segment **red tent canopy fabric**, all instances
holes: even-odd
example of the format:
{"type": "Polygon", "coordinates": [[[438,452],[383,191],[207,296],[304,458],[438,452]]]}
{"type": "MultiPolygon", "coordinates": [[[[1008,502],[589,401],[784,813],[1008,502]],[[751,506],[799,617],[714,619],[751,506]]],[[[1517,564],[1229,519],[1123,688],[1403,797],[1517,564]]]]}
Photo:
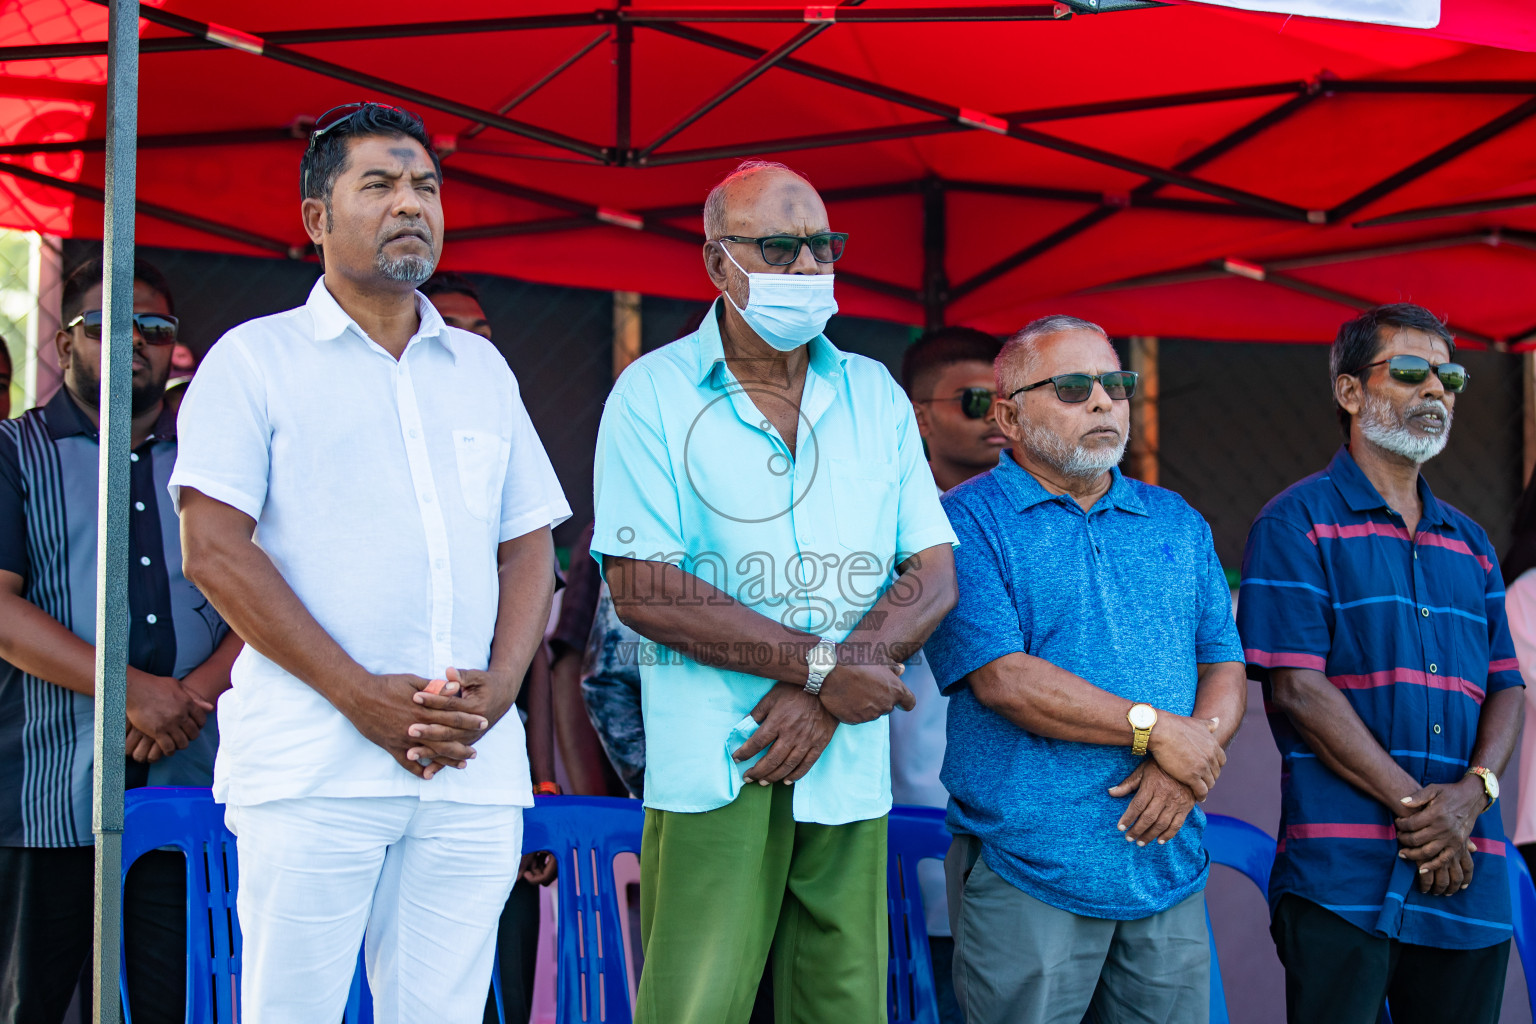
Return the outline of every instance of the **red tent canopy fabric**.
{"type": "MultiPolygon", "coordinates": [[[[298,213],[298,164],[309,120],[334,105],[368,97],[419,111],[445,160],[446,268],[504,274],[549,283],[704,299],[699,208],[707,189],[744,157],[780,160],[805,173],[827,198],[834,228],[852,233],[837,289],[844,312],[914,323],[946,320],[1003,332],[1048,311],[1087,316],[1114,333],[1245,340],[1326,341],[1352,309],[1385,301],[1416,300],[1448,318],[1463,344],[1536,345],[1536,52],[1536,7],[1523,0],[1445,0],[1439,29],[1415,31],[1250,13],[1196,3],[1110,11],[1127,1],[1016,4],[889,0],[833,6],[650,0],[546,0],[525,4],[464,0],[424,12],[400,0],[275,6],[244,0],[165,0],[144,6],[138,167],[140,243],[307,259],[298,213]]],[[[88,0],[21,0],[0,15],[0,224],[78,237],[101,237],[106,9],[88,0]]]]}

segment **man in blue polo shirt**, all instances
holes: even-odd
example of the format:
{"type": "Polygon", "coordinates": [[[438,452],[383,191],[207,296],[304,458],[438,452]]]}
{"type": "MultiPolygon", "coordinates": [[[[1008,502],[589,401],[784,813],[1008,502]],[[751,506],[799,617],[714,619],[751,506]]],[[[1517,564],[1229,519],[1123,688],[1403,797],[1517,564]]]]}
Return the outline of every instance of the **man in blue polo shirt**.
{"type": "Polygon", "coordinates": [[[1264,683],[1273,733],[1283,758],[1280,840],[1271,881],[1272,933],[1286,971],[1289,1020],[1311,1024],[1374,1022],[1385,998],[1397,1022],[1494,1022],[1500,1014],[1511,929],[1505,835],[1494,802],[1523,720],[1522,683],[1504,611],[1504,587],[1488,537],[1475,522],[1434,496],[1418,470],[1446,445],[1457,396],[1468,383],[1447,328],[1422,307],[1399,303],[1370,310],[1339,328],[1330,359],[1334,398],[1346,441],[1327,469],[1292,486],[1264,507],[1249,534],[1238,617],[1250,675],[1264,683]]]}
{"type": "Polygon", "coordinates": [[[1010,442],[993,470],[949,491],[942,501],[961,544],[955,553],[960,600],[925,646],[941,689],[951,696],[942,780],[951,795],[947,824],[956,837],[947,859],[956,989],[969,1024],[1078,1024],[1091,1007],[1100,1024],[1149,1021],[1205,1022],[1209,1004],[1209,956],[1203,898],[1207,869],[1199,807],[1225,762],[1224,748],[1242,719],[1246,688],[1228,588],[1205,521],[1177,495],[1120,475],[1136,374],[1123,371],[1101,328],[1070,316],[1037,319],[1008,341],[997,360],[997,423],[1010,442]]]}

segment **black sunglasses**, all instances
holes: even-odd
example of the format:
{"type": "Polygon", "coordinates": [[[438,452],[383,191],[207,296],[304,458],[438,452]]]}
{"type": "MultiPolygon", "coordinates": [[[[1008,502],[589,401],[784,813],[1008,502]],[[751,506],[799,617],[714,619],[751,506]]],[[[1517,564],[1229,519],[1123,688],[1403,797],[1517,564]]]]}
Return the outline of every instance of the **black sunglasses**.
{"type": "MultiPolygon", "coordinates": [[[[162,346],[175,344],[180,321],[175,316],[155,313],[133,314],[132,320],[134,327],[149,345],[162,346]]],[[[80,313],[65,328],[71,331],[77,326],[81,326],[86,337],[98,341],[102,335],[102,310],[93,310],[80,313]]]]}
{"type": "Polygon", "coordinates": [[[1386,359],[1367,364],[1354,373],[1361,377],[1371,368],[1384,364],[1388,366],[1389,374],[1393,379],[1412,384],[1418,384],[1425,381],[1432,370],[1447,392],[1458,394],[1463,392],[1471,377],[1463,365],[1452,362],[1445,362],[1432,366],[1427,359],[1417,355],[1399,354],[1386,359]]]}
{"type": "Polygon", "coordinates": [[[1109,398],[1116,401],[1128,399],[1134,395],[1139,375],[1133,371],[1112,371],[1101,374],[1071,373],[1058,375],[1017,389],[1009,395],[1010,400],[1019,393],[1054,384],[1058,400],[1068,403],[1080,403],[1088,401],[1095,383],[1101,384],[1109,398]]]}
{"type": "MultiPolygon", "coordinates": [[[[370,101],[362,101],[339,105],[328,110],[315,120],[314,126],[309,135],[309,141],[306,151],[313,150],[321,138],[339,125],[349,120],[357,111],[370,106],[399,113],[413,120],[420,121],[414,114],[394,106],[370,101]]],[[[305,173],[304,188],[307,192],[307,169],[305,173]]]]}
{"type": "Polygon", "coordinates": [[[990,388],[968,387],[956,395],[947,397],[936,397],[917,401],[921,403],[958,401],[962,412],[968,419],[977,420],[985,418],[990,411],[994,398],[994,393],[990,388]]]}
{"type": "Polygon", "coordinates": [[[759,237],[752,237],[728,235],[716,240],[740,243],[754,243],[758,245],[763,261],[772,266],[784,266],[792,264],[797,260],[803,245],[809,244],[814,259],[820,263],[836,263],[844,254],[848,233],[824,232],[809,236],[774,235],[759,237]]]}

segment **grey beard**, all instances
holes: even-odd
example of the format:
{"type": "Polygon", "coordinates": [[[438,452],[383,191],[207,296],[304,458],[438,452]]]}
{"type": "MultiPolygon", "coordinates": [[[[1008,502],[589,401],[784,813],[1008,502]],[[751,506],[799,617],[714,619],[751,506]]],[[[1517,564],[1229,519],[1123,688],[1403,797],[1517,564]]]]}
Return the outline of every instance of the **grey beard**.
{"type": "Polygon", "coordinates": [[[1119,464],[1123,457],[1128,441],[1128,433],[1122,436],[1117,446],[1111,449],[1092,449],[1065,441],[1042,427],[1023,423],[1023,441],[1030,454],[1049,465],[1065,477],[1084,480],[1091,479],[1119,464]]]}
{"type": "Polygon", "coordinates": [[[420,285],[430,278],[435,268],[434,260],[412,254],[392,259],[380,252],[376,258],[376,268],[380,274],[391,280],[406,282],[414,286],[420,285]]]}
{"type": "Polygon", "coordinates": [[[1423,464],[1442,452],[1447,443],[1452,422],[1452,413],[1442,402],[1431,400],[1412,407],[1399,415],[1388,400],[1367,392],[1359,416],[1362,435],[1375,445],[1419,465],[1423,464]],[[1405,424],[1408,417],[1430,409],[1440,413],[1445,423],[1438,435],[1421,434],[1413,431],[1405,424]]]}

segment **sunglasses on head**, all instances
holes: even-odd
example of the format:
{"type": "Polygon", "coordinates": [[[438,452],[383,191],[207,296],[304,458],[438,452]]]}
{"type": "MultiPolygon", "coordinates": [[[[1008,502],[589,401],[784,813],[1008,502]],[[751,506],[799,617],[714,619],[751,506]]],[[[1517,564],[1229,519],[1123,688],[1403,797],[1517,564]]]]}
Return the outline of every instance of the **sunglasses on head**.
{"type": "Polygon", "coordinates": [[[994,398],[994,393],[990,388],[976,387],[967,387],[956,395],[947,397],[936,397],[919,401],[923,403],[957,401],[964,416],[969,419],[978,420],[985,418],[990,412],[994,398]]]}
{"type": "Polygon", "coordinates": [[[843,256],[848,237],[848,233],[832,232],[823,232],[809,236],[776,235],[757,237],[726,235],[717,240],[746,244],[757,244],[764,262],[771,266],[788,266],[797,260],[803,245],[809,245],[814,259],[819,263],[835,263],[843,256]]]}
{"type": "Polygon", "coordinates": [[[1447,392],[1458,394],[1464,391],[1470,378],[1468,371],[1459,363],[1445,362],[1432,366],[1427,359],[1417,355],[1399,354],[1384,360],[1380,360],[1367,364],[1356,371],[1356,375],[1363,375],[1371,368],[1385,364],[1391,377],[1396,380],[1412,384],[1423,383],[1433,371],[1447,392]]]}
{"type": "MultiPolygon", "coordinates": [[[[416,115],[395,106],[369,101],[361,101],[339,105],[328,110],[315,120],[314,126],[309,135],[309,141],[306,152],[315,148],[321,138],[339,125],[349,120],[357,111],[370,106],[397,112],[409,118],[419,121],[416,115]]],[[[308,173],[306,169],[304,185],[306,192],[308,173]]]]}
{"type": "MultiPolygon", "coordinates": [[[[132,318],[134,327],[147,344],[158,346],[171,345],[176,342],[179,323],[178,318],[169,314],[147,313],[135,313],[132,318]]],[[[80,313],[66,325],[66,329],[71,331],[77,326],[82,327],[85,337],[99,341],[102,335],[102,310],[93,310],[80,313]]]]}
{"type": "Polygon", "coordinates": [[[1057,375],[1017,389],[1009,395],[1010,399],[1020,393],[1054,384],[1057,398],[1063,402],[1076,404],[1087,401],[1091,394],[1095,383],[1101,384],[1110,399],[1116,401],[1129,399],[1134,395],[1139,375],[1133,371],[1112,371],[1101,374],[1073,373],[1057,375]]]}

